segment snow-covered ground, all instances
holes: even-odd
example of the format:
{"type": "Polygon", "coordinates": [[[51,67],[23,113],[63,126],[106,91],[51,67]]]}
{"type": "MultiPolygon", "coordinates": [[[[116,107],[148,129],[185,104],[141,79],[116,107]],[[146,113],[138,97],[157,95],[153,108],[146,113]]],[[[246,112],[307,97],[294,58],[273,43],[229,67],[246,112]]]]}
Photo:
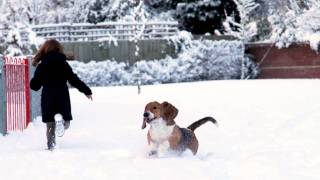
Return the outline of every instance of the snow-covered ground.
{"type": "Polygon", "coordinates": [[[39,119],[32,123],[27,130],[22,133],[12,133],[5,137],[0,137],[0,180],[73,180],[103,180],[107,179],[118,180],[155,180],[159,179],[210,180],[320,180],[320,140],[320,80],[251,80],[249,81],[216,81],[149,86],[142,86],[142,94],[138,95],[136,87],[121,87],[93,88],[93,102],[88,100],[76,90],[71,90],[71,95],[74,120],[63,138],[58,138],[58,148],[53,152],[45,150],[45,126],[39,119]],[[214,116],[220,124],[218,128],[209,123],[196,130],[196,134],[200,142],[199,153],[194,157],[189,151],[178,157],[170,155],[163,158],[147,157],[147,151],[146,130],[141,130],[142,115],[145,103],[156,100],[160,102],[167,100],[179,109],[179,114],[175,121],[181,126],[186,126],[196,120],[205,116],[214,116]]]}

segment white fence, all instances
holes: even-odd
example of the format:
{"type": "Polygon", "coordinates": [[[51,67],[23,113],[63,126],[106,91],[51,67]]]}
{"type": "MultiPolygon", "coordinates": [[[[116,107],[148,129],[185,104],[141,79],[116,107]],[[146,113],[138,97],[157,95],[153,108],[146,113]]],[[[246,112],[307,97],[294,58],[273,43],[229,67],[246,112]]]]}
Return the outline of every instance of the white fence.
{"type": "Polygon", "coordinates": [[[59,41],[64,42],[92,41],[97,41],[105,39],[108,40],[133,40],[139,37],[139,39],[164,39],[168,37],[176,35],[178,28],[178,23],[174,21],[165,22],[148,22],[144,23],[134,22],[107,22],[95,24],[84,23],[78,24],[71,24],[67,23],[61,24],[54,24],[36,25],[31,28],[36,34],[38,36],[47,39],[53,38],[59,41]]]}

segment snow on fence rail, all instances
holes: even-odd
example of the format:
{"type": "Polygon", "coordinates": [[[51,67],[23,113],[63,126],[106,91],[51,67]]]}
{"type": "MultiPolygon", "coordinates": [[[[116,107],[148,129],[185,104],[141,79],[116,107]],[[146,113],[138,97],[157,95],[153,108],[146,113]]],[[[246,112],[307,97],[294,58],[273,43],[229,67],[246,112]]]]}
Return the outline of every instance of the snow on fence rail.
{"type": "Polygon", "coordinates": [[[144,23],[136,22],[107,22],[95,24],[83,23],[76,23],[72,24],[68,23],[58,24],[53,24],[35,25],[31,28],[36,34],[38,36],[47,39],[53,38],[59,41],[64,42],[87,41],[98,41],[102,39],[107,38],[119,40],[132,40],[138,35],[142,34],[140,39],[163,39],[172,36],[176,35],[178,31],[178,22],[172,21],[165,21],[163,22],[148,22],[144,23]]]}

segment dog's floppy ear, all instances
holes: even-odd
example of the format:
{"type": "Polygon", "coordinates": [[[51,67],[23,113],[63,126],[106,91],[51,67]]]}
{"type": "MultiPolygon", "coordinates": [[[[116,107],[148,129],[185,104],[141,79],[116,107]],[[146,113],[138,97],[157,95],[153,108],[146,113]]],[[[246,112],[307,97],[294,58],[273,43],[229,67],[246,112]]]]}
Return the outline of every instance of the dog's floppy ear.
{"type": "Polygon", "coordinates": [[[144,118],[142,125],[142,127],[140,128],[145,129],[146,127],[146,120],[144,118]]]}
{"type": "Polygon", "coordinates": [[[171,104],[165,101],[160,105],[162,106],[161,115],[166,121],[167,119],[167,125],[173,125],[175,124],[174,120],[178,113],[178,109],[171,104]]]}

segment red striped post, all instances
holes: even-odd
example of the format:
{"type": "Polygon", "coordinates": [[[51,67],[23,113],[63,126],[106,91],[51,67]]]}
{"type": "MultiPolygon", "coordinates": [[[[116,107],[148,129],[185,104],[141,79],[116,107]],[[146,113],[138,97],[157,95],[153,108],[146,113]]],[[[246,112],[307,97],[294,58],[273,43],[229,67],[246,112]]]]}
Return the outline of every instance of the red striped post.
{"type": "Polygon", "coordinates": [[[26,109],[25,110],[26,115],[26,119],[25,123],[26,121],[25,127],[26,129],[27,125],[31,122],[31,116],[30,101],[31,103],[30,99],[30,95],[29,78],[29,66],[28,59],[26,58],[24,59],[25,67],[25,76],[24,81],[25,79],[24,83],[25,87],[24,85],[26,95],[25,96],[26,109]]]}
{"type": "Polygon", "coordinates": [[[30,99],[29,76],[29,65],[27,57],[11,57],[5,56],[5,73],[4,73],[7,103],[6,104],[7,113],[6,114],[7,127],[7,131],[21,131],[26,129],[31,120],[30,105],[30,99]]]}

